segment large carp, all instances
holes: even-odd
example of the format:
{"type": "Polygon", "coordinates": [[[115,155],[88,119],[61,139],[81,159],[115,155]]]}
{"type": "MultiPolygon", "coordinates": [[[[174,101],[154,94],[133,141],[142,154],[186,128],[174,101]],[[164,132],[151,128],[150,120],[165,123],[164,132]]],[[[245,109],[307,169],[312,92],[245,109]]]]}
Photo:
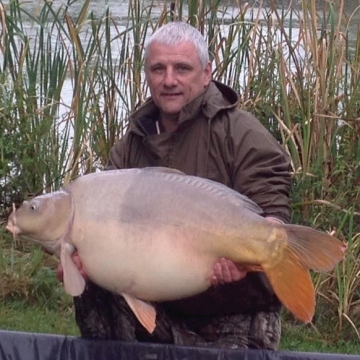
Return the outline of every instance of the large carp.
{"type": "Polygon", "coordinates": [[[124,297],[139,320],[150,333],[154,330],[156,314],[153,306],[148,301],[161,301],[179,299],[201,293],[210,287],[214,264],[221,258],[227,258],[234,262],[265,273],[276,294],[285,307],[302,321],[309,322],[313,317],[315,306],[315,292],[308,269],[323,271],[332,269],[344,256],[346,245],[332,236],[304,226],[275,224],[269,222],[261,216],[262,210],[251,200],[221,184],[194,176],[187,176],[178,171],[165,168],[147,168],[108,171],[81,176],[61,190],[25,201],[21,207],[10,215],[6,228],[16,236],[40,243],[50,252],[59,257],[64,271],[64,288],[72,296],[80,296],[85,289],[85,281],[72,260],[71,254],[76,247],[86,274],[94,283],[124,297]]]}

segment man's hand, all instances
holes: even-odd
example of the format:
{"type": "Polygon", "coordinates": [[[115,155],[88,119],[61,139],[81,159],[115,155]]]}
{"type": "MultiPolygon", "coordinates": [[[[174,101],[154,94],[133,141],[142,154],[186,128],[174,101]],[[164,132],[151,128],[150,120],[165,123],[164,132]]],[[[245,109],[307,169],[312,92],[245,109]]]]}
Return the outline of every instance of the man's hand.
{"type": "Polygon", "coordinates": [[[211,279],[211,284],[216,285],[238,281],[242,279],[247,275],[247,271],[239,266],[234,264],[232,261],[222,258],[214,265],[214,274],[211,279]]]}
{"type": "MultiPolygon", "coordinates": [[[[72,255],[72,259],[74,263],[78,269],[85,280],[87,280],[87,276],[82,266],[82,264],[79,256],[76,250],[72,255]]],[[[60,262],[59,263],[56,272],[56,277],[59,281],[63,282],[63,268],[60,262]]]]}
{"type": "MultiPolygon", "coordinates": [[[[216,285],[238,281],[244,278],[248,272],[246,268],[243,268],[239,265],[235,265],[232,261],[222,258],[213,266],[214,273],[211,279],[211,284],[216,285]]],[[[272,223],[283,223],[275,217],[267,217],[266,220],[272,223]]]]}

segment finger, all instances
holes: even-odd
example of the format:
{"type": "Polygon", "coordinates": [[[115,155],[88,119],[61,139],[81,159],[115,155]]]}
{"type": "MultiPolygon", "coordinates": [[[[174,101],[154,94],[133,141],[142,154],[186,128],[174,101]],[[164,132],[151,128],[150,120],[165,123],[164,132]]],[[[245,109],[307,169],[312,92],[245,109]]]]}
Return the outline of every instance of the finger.
{"type": "Polygon", "coordinates": [[[228,260],[223,258],[219,260],[219,262],[221,266],[222,274],[222,278],[223,282],[227,283],[232,281],[232,275],[231,270],[230,268],[232,263],[228,260]]]}
{"type": "Polygon", "coordinates": [[[228,267],[230,275],[231,281],[238,281],[242,279],[246,276],[247,272],[247,271],[242,269],[230,261],[228,264],[228,267]]]}
{"type": "Polygon", "coordinates": [[[77,252],[75,252],[72,256],[73,261],[76,266],[85,280],[88,278],[87,275],[84,270],[82,264],[81,260],[77,252]]]}
{"type": "Polygon", "coordinates": [[[224,282],[231,282],[238,281],[242,279],[246,276],[247,272],[247,270],[239,265],[239,266],[234,264],[233,262],[227,259],[220,259],[220,263],[222,268],[223,278],[224,282]]]}
{"type": "Polygon", "coordinates": [[[214,266],[214,273],[213,278],[216,283],[216,284],[221,283],[223,282],[223,278],[222,267],[220,263],[221,262],[216,262],[214,266]]]}
{"type": "Polygon", "coordinates": [[[210,279],[210,284],[213,286],[215,286],[219,284],[219,282],[216,276],[214,274],[210,279]]]}
{"type": "Polygon", "coordinates": [[[81,269],[82,265],[81,261],[77,253],[75,253],[72,255],[72,259],[74,263],[79,270],[81,269]]]}
{"type": "Polygon", "coordinates": [[[61,282],[63,282],[63,269],[61,264],[60,261],[57,267],[56,274],[56,278],[61,282]]]}
{"type": "MultiPolygon", "coordinates": [[[[82,276],[86,279],[87,279],[87,276],[83,269],[81,261],[79,256],[77,252],[74,252],[72,255],[72,260],[80,272],[82,276]]],[[[64,276],[62,264],[59,261],[59,263],[56,270],[56,278],[61,282],[63,282],[63,276],[64,276]]]]}
{"type": "Polygon", "coordinates": [[[247,273],[247,269],[240,266],[236,265],[231,261],[222,257],[214,266],[214,272],[213,276],[210,280],[211,284],[214,285],[229,283],[243,279],[247,273]]]}

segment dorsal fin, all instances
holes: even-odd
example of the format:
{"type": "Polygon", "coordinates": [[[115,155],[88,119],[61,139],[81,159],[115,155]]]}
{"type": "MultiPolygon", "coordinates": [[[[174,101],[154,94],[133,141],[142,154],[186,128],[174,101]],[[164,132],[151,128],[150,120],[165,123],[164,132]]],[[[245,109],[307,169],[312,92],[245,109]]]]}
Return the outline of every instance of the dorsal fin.
{"type": "Polygon", "coordinates": [[[145,167],[140,170],[149,171],[160,172],[164,173],[182,175],[186,175],[185,173],[179,170],[173,168],[157,166],[155,167],[145,167]]]}
{"type": "Polygon", "coordinates": [[[245,195],[238,192],[219,182],[202,177],[192,175],[188,175],[183,172],[176,169],[164,167],[146,167],[141,169],[141,171],[147,171],[167,175],[175,175],[167,179],[175,181],[187,182],[192,185],[204,188],[211,193],[216,193],[218,196],[227,198],[231,202],[236,205],[244,207],[254,213],[259,214],[263,214],[263,210],[253,201],[245,195]],[[182,176],[187,177],[186,179],[178,176],[182,176]]]}

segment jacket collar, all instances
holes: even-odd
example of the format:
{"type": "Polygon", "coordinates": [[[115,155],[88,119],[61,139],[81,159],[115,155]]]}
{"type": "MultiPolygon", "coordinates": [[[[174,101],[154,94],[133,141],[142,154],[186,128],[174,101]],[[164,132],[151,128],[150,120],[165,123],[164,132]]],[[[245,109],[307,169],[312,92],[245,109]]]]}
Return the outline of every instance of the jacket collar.
{"type": "MultiPolygon", "coordinates": [[[[204,114],[206,118],[211,120],[219,111],[236,107],[239,98],[235,91],[226,85],[214,80],[204,89],[205,90],[190,102],[184,106],[179,115],[179,128],[185,127],[194,120],[200,111],[204,114]]],[[[129,130],[134,132],[142,136],[155,133],[156,125],[155,123],[159,116],[159,110],[150,96],[143,105],[130,116],[129,121],[129,130]]]]}

